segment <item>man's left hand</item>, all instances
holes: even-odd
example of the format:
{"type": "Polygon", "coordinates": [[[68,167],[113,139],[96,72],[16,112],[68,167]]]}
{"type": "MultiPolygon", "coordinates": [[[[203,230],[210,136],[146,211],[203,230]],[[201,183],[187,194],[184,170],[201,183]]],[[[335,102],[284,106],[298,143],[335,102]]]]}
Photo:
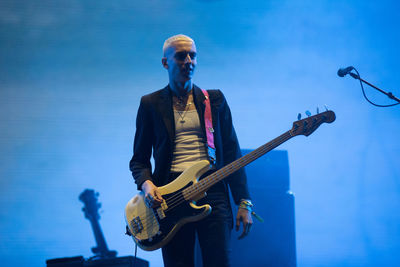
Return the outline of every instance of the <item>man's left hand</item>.
{"type": "Polygon", "coordinates": [[[237,238],[240,239],[241,239],[248,235],[252,226],[253,222],[251,214],[249,210],[242,208],[238,208],[238,210],[236,218],[236,230],[237,232],[240,228],[240,222],[244,223],[243,224],[243,230],[242,234],[237,238]]]}

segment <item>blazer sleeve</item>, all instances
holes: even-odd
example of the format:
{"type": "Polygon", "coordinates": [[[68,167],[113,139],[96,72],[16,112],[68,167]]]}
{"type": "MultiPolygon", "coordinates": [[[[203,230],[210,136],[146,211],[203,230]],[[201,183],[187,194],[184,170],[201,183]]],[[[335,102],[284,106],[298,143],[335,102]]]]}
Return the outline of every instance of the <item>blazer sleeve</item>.
{"type": "MultiPolygon", "coordinates": [[[[223,150],[223,164],[226,165],[241,157],[241,152],[239,144],[234,127],[232,122],[232,118],[230,109],[226,100],[222,92],[218,90],[221,95],[222,99],[220,109],[220,115],[221,135],[223,150]]],[[[247,179],[246,174],[244,168],[243,168],[230,175],[227,179],[235,204],[239,204],[241,199],[249,199],[250,201],[250,196],[247,183],[247,179]]]]}
{"type": "Polygon", "coordinates": [[[152,151],[152,142],[154,133],[153,130],[151,115],[151,110],[148,102],[145,97],[142,97],[139,108],[137,113],[136,124],[136,131],[134,140],[133,155],[132,159],[130,161],[130,169],[137,185],[138,190],[141,190],[141,185],[147,180],[152,180],[152,176],[151,172],[152,168],[150,160],[152,151]]]}

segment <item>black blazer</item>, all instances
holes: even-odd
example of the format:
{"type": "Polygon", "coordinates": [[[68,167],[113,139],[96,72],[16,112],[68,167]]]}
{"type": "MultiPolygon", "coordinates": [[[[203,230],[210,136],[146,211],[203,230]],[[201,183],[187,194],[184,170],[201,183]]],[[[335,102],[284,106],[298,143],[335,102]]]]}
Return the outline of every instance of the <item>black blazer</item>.
{"type": "MultiPolygon", "coordinates": [[[[162,186],[168,183],[174,147],[175,129],[171,89],[167,85],[165,88],[142,97],[137,114],[133,156],[130,162],[130,169],[139,189],[144,181],[150,180],[157,186],[162,186]],[[152,168],[150,161],[152,150],[155,164],[154,172],[150,173],[152,168]]],[[[233,161],[241,156],[240,148],[232,122],[231,113],[228,105],[224,96],[220,90],[208,90],[211,104],[211,108],[214,132],[214,142],[216,149],[216,168],[219,169],[233,161]]],[[[222,181],[230,186],[235,203],[239,205],[240,199],[250,199],[245,172],[242,168],[222,181]]],[[[198,112],[201,126],[205,137],[204,114],[205,106],[203,102],[205,98],[200,88],[194,85],[193,94],[195,105],[198,112]]]]}

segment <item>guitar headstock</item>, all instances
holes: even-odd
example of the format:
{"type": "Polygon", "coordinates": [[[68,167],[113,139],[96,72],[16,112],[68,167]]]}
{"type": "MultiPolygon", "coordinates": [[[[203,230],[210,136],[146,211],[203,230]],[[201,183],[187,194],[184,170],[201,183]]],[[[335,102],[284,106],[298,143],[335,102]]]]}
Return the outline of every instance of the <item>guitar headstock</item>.
{"type": "Polygon", "coordinates": [[[84,203],[84,207],[82,209],[87,219],[92,220],[90,219],[98,220],[100,217],[98,210],[101,206],[101,203],[98,203],[98,195],[100,194],[91,189],[86,189],[79,195],[79,200],[83,202],[84,203]]]}
{"type": "Polygon", "coordinates": [[[293,127],[290,131],[291,136],[303,135],[308,136],[314,132],[321,124],[326,123],[331,123],[336,120],[335,119],[336,117],[334,112],[330,110],[327,110],[327,111],[299,120],[293,123],[293,127]]]}

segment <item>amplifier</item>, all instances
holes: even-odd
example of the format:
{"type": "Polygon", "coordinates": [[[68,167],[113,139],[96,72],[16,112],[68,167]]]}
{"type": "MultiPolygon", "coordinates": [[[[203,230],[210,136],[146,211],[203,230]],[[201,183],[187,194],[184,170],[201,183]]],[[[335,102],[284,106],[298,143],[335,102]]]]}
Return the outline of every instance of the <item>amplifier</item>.
{"type": "Polygon", "coordinates": [[[84,266],[87,267],[149,267],[149,262],[145,260],[131,256],[128,256],[124,257],[120,257],[108,259],[102,259],[89,261],[85,261],[84,266]]]}
{"type": "Polygon", "coordinates": [[[84,265],[85,260],[83,256],[77,256],[75,257],[70,257],[58,258],[46,260],[47,267],[83,267],[84,265]]]}
{"type": "Polygon", "coordinates": [[[76,256],[78,257],[59,258],[46,260],[47,267],[149,267],[149,262],[145,260],[131,256],[120,257],[105,259],[90,260],[86,260],[81,256],[76,256]]]}

